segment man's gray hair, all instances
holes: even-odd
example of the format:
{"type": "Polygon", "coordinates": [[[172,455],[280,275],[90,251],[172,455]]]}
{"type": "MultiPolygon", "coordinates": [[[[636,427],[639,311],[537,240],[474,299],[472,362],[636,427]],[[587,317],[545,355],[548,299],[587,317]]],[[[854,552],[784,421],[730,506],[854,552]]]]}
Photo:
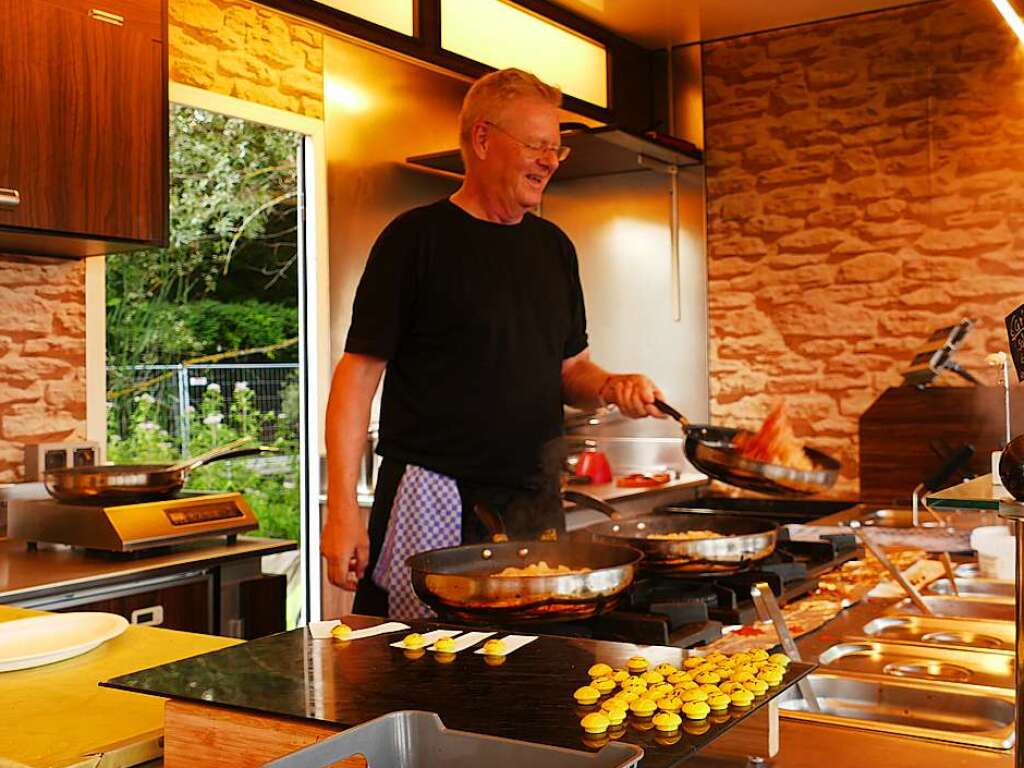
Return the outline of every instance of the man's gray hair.
{"type": "Polygon", "coordinates": [[[487,74],[475,82],[466,95],[459,116],[459,140],[464,162],[468,161],[473,126],[480,121],[497,122],[508,103],[516,99],[533,98],[560,108],[562,101],[562,93],[559,87],[548,85],[531,73],[514,67],[487,74]]]}

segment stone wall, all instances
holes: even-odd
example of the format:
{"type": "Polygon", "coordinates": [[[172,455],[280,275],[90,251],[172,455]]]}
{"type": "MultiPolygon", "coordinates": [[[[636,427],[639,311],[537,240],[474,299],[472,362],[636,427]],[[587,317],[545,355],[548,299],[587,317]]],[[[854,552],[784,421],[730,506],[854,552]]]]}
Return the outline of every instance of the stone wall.
{"type": "Polygon", "coordinates": [[[1024,57],[1017,41],[988,0],[943,0],[935,3],[706,45],[703,53],[708,184],[712,416],[719,423],[756,424],[774,400],[785,398],[799,433],[844,459],[842,490],[857,490],[857,419],[884,388],[898,384],[913,350],[936,328],[968,316],[981,321],[960,358],[964,366],[993,383],[984,363],[985,353],[1007,348],[1003,317],[1024,299],[1024,57]]]}
{"type": "Polygon", "coordinates": [[[0,255],[0,420],[0,482],[12,482],[23,478],[23,444],[66,439],[82,439],[85,435],[85,357],[84,262],[68,261],[0,255]]]}
{"type": "Polygon", "coordinates": [[[169,0],[169,70],[171,80],[223,94],[316,118],[323,117],[323,71],[322,34],[317,28],[296,22],[290,18],[242,0],[169,0]]]}

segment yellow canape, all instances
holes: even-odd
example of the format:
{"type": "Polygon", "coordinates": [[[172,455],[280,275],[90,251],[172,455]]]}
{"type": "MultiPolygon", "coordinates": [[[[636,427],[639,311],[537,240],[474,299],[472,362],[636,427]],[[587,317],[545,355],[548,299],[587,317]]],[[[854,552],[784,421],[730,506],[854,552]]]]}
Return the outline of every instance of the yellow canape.
{"type": "Polygon", "coordinates": [[[628,659],[626,666],[629,671],[635,674],[641,673],[647,669],[649,665],[648,661],[645,657],[635,656],[628,659]]]}
{"type": "Polygon", "coordinates": [[[332,636],[337,639],[345,639],[346,636],[350,635],[353,631],[351,627],[343,623],[340,623],[331,630],[332,636]]]}
{"type": "Polygon", "coordinates": [[[599,678],[611,676],[614,671],[608,664],[602,663],[596,663],[589,668],[588,675],[592,678],[599,678]]]}
{"type": "Polygon", "coordinates": [[[646,698],[639,698],[630,704],[630,711],[634,714],[640,717],[648,717],[654,713],[657,709],[657,706],[655,702],[646,698]]]}
{"type": "Polygon", "coordinates": [[[655,727],[658,731],[667,732],[678,730],[682,722],[682,718],[674,712],[661,712],[653,717],[652,721],[655,727]]]}
{"type": "Polygon", "coordinates": [[[719,692],[709,696],[707,703],[711,710],[714,710],[718,711],[727,709],[731,702],[731,697],[727,694],[719,692]]]}
{"type": "Polygon", "coordinates": [[[486,641],[482,649],[483,655],[498,656],[504,656],[506,651],[504,642],[500,639],[491,639],[486,641]]]}
{"type": "Polygon", "coordinates": [[[731,703],[735,706],[741,707],[745,707],[750,705],[754,699],[754,695],[751,691],[744,689],[739,689],[730,694],[731,703]]]}
{"type": "Polygon", "coordinates": [[[581,725],[587,734],[600,734],[606,732],[610,724],[609,718],[603,712],[592,712],[583,717],[581,721],[581,725]]]}
{"type": "Polygon", "coordinates": [[[597,702],[600,697],[600,692],[595,688],[591,686],[583,686],[576,690],[573,695],[575,700],[580,704],[585,705],[591,705],[597,702]]]}
{"type": "Polygon", "coordinates": [[[683,703],[682,699],[677,696],[668,696],[658,700],[656,703],[659,709],[668,712],[678,712],[681,710],[683,703]]]}
{"type": "Polygon", "coordinates": [[[611,725],[614,726],[621,725],[624,721],[627,715],[627,709],[624,705],[620,707],[615,707],[605,711],[605,713],[611,725]]]}
{"type": "Polygon", "coordinates": [[[755,679],[743,683],[742,687],[751,692],[756,696],[760,696],[765,694],[769,688],[769,684],[763,679],[755,679]]]}
{"type": "Polygon", "coordinates": [[[423,648],[426,644],[424,637],[418,633],[411,633],[403,638],[403,644],[405,648],[412,649],[418,649],[423,648]]]}
{"type": "Polygon", "coordinates": [[[706,702],[702,701],[692,701],[684,704],[682,708],[682,712],[688,719],[695,720],[701,720],[707,717],[710,712],[710,708],[706,702]]]}
{"type": "Polygon", "coordinates": [[[680,693],[680,697],[683,702],[703,702],[707,700],[708,694],[704,691],[698,688],[685,690],[680,693]]]}
{"type": "Polygon", "coordinates": [[[441,637],[433,645],[434,650],[441,653],[452,653],[455,648],[455,640],[450,637],[441,637]]]}

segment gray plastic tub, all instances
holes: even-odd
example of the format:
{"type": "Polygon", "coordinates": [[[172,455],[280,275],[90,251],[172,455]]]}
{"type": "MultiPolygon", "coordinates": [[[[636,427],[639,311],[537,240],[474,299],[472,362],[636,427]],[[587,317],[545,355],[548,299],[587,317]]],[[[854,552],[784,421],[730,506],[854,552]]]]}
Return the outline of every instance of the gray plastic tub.
{"type": "Polygon", "coordinates": [[[593,753],[447,729],[435,713],[408,710],[393,712],[266,764],[265,768],[327,768],[336,762],[354,755],[364,755],[370,768],[425,768],[442,765],[446,768],[525,768],[635,768],[645,752],[635,745],[612,742],[593,753]]]}

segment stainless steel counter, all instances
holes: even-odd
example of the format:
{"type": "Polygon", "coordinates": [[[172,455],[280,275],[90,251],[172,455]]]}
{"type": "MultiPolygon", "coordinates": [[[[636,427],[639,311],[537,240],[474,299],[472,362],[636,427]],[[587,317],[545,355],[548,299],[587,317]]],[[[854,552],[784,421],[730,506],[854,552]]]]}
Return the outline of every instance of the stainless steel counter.
{"type": "MultiPolygon", "coordinates": [[[[779,754],[768,763],[773,768],[863,768],[878,766],[905,768],[916,766],[931,768],[1008,768],[1013,765],[1013,750],[996,750],[968,747],[887,733],[874,732],[822,723],[799,721],[783,717],[781,722],[779,754]]],[[[861,635],[863,626],[880,615],[898,600],[881,600],[859,603],[843,612],[839,617],[799,641],[798,645],[805,661],[816,661],[820,653],[846,637],[861,635]]]]}

